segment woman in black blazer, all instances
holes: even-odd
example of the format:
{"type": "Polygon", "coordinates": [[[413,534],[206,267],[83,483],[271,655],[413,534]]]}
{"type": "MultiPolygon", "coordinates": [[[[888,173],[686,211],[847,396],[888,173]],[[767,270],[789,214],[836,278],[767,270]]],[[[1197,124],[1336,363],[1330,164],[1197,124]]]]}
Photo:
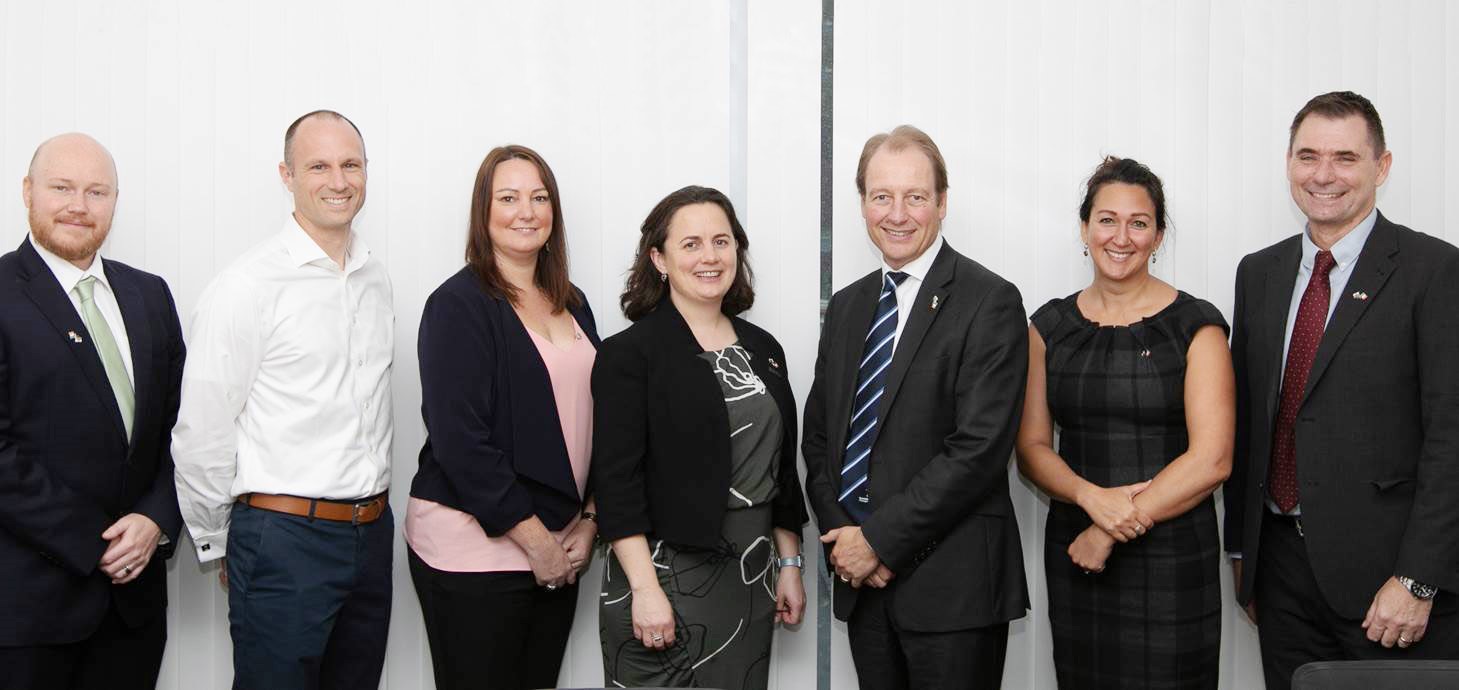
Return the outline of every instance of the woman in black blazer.
{"type": "Polygon", "coordinates": [[[554,175],[539,155],[523,146],[493,148],[479,168],[473,193],[466,266],[440,286],[427,300],[420,325],[418,349],[427,440],[421,451],[405,525],[411,575],[424,615],[437,688],[528,688],[555,686],[575,609],[577,575],[586,567],[597,531],[587,488],[592,426],[589,378],[598,343],[593,317],[581,292],[568,281],[562,214],[554,175]]]}
{"type": "Polygon", "coordinates": [[[804,609],[800,532],[807,518],[795,465],[796,414],[781,347],[769,333],[735,316],[753,303],[747,238],[728,199],[717,190],[690,186],[670,194],[649,214],[621,303],[633,326],[603,342],[593,373],[595,439],[593,469],[603,539],[611,542],[600,602],[600,624],[606,683],[624,686],[763,688],[767,685],[771,634],[775,623],[798,624],[804,609]]]}

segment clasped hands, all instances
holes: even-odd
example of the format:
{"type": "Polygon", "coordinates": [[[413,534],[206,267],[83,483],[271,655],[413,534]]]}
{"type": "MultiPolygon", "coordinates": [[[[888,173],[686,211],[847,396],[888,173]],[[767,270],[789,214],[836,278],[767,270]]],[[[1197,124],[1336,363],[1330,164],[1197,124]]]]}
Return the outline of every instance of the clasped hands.
{"type": "Polygon", "coordinates": [[[1134,497],[1150,485],[1150,480],[1134,484],[1109,488],[1092,487],[1076,497],[1076,502],[1086,513],[1094,523],[1077,537],[1070,545],[1067,551],[1072,561],[1088,574],[1102,572],[1116,542],[1125,543],[1144,535],[1154,524],[1153,520],[1134,503],[1134,497]]]}
{"type": "Polygon", "coordinates": [[[864,583],[876,588],[884,588],[895,577],[894,573],[881,562],[865,538],[859,526],[846,526],[830,530],[819,538],[823,544],[834,544],[830,558],[831,563],[838,577],[854,588],[859,588],[864,583]]]}
{"type": "Polygon", "coordinates": [[[152,519],[138,513],[130,513],[117,520],[102,533],[101,537],[110,543],[97,564],[99,569],[110,578],[113,585],[127,584],[135,580],[148,565],[160,541],[162,531],[152,519]]]}
{"type": "Polygon", "coordinates": [[[577,578],[587,566],[591,559],[593,545],[597,532],[596,522],[582,518],[568,532],[560,543],[549,537],[524,548],[537,584],[548,589],[575,584],[577,578]]]}

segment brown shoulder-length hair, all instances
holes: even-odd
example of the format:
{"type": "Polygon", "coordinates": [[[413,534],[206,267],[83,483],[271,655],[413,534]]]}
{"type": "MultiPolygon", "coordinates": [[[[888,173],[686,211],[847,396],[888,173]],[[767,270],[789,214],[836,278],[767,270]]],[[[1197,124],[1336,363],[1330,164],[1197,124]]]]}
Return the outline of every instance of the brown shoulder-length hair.
{"type": "Polygon", "coordinates": [[[669,227],[676,212],[687,206],[703,203],[711,203],[720,207],[728,219],[736,245],[736,275],[721,304],[721,311],[727,315],[734,316],[750,308],[754,302],[753,274],[748,258],[749,243],[747,235],[739,220],[729,199],[717,189],[690,185],[669,194],[654,207],[641,226],[641,236],[634,261],[619,301],[624,314],[631,321],[637,321],[652,311],[666,295],[669,288],[652,262],[650,250],[657,249],[662,255],[668,237],[669,227]]]}
{"type": "Polygon", "coordinates": [[[489,230],[489,220],[494,196],[492,187],[496,168],[502,162],[514,159],[528,161],[536,167],[549,196],[553,216],[548,241],[538,253],[535,274],[535,283],[553,306],[554,314],[567,308],[580,306],[582,300],[569,282],[564,223],[557,182],[551,169],[542,157],[532,149],[519,145],[506,145],[492,149],[483,160],[477,172],[470,209],[469,229],[465,257],[485,289],[492,296],[505,298],[514,305],[519,303],[519,291],[503,277],[497,265],[489,230]]]}

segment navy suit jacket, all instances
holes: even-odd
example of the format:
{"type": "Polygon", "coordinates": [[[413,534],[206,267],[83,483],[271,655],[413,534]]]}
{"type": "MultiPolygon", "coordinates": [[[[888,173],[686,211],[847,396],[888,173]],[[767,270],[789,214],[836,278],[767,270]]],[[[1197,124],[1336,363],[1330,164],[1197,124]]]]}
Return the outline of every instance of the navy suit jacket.
{"type": "Polygon", "coordinates": [[[128,585],[114,586],[97,565],[108,545],[100,534],[123,514],[139,513],[152,519],[174,545],[182,525],[174,485],[169,436],[177,415],[185,347],[172,296],[162,278],[104,259],[103,268],[122,312],[133,361],[135,398],[134,430],[130,443],[103,365],[79,314],[28,238],[13,252],[0,256],[0,584],[0,647],[60,644],[83,640],[95,631],[113,600],[124,621],[135,627],[165,614],[167,573],[163,562],[172,549],[161,547],[139,577],[128,585]]]}
{"type": "MultiPolygon", "coordinates": [[[[488,536],[498,537],[528,517],[536,514],[550,531],[564,528],[579,512],[586,497],[579,495],[568,456],[549,374],[533,341],[508,300],[488,295],[469,265],[444,282],[426,301],[418,333],[418,353],[422,386],[422,413],[429,435],[419,455],[419,467],[410,494],[474,515],[488,536]]],[[[580,290],[581,306],[568,309],[595,348],[599,345],[594,319],[580,290]]]]}

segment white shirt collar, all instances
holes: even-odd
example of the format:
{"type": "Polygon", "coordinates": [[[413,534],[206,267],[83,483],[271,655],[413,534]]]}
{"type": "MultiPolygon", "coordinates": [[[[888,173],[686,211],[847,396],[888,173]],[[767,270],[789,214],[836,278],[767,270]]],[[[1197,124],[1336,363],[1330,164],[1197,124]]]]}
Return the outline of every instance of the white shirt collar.
{"type": "Polygon", "coordinates": [[[883,275],[895,271],[903,272],[916,279],[919,283],[925,280],[927,274],[930,270],[932,264],[944,244],[944,240],[939,229],[939,233],[932,244],[920,255],[899,269],[892,269],[883,256],[882,269],[883,275]]]}
{"type": "MultiPolygon", "coordinates": [[[[338,270],[338,266],[318,244],[302,228],[292,213],[287,216],[280,237],[289,256],[296,266],[315,264],[338,270]]],[[[349,246],[346,251],[345,264],[345,272],[350,273],[364,265],[370,255],[370,251],[359,234],[351,230],[349,246]]]]}
{"type": "Polygon", "coordinates": [[[28,236],[30,242],[57,280],[64,292],[69,294],[84,277],[92,276],[109,291],[114,292],[105,273],[103,266],[102,256],[99,250],[93,258],[91,265],[84,271],[65,259],[60,257],[43,246],[32,233],[28,236]]]}

